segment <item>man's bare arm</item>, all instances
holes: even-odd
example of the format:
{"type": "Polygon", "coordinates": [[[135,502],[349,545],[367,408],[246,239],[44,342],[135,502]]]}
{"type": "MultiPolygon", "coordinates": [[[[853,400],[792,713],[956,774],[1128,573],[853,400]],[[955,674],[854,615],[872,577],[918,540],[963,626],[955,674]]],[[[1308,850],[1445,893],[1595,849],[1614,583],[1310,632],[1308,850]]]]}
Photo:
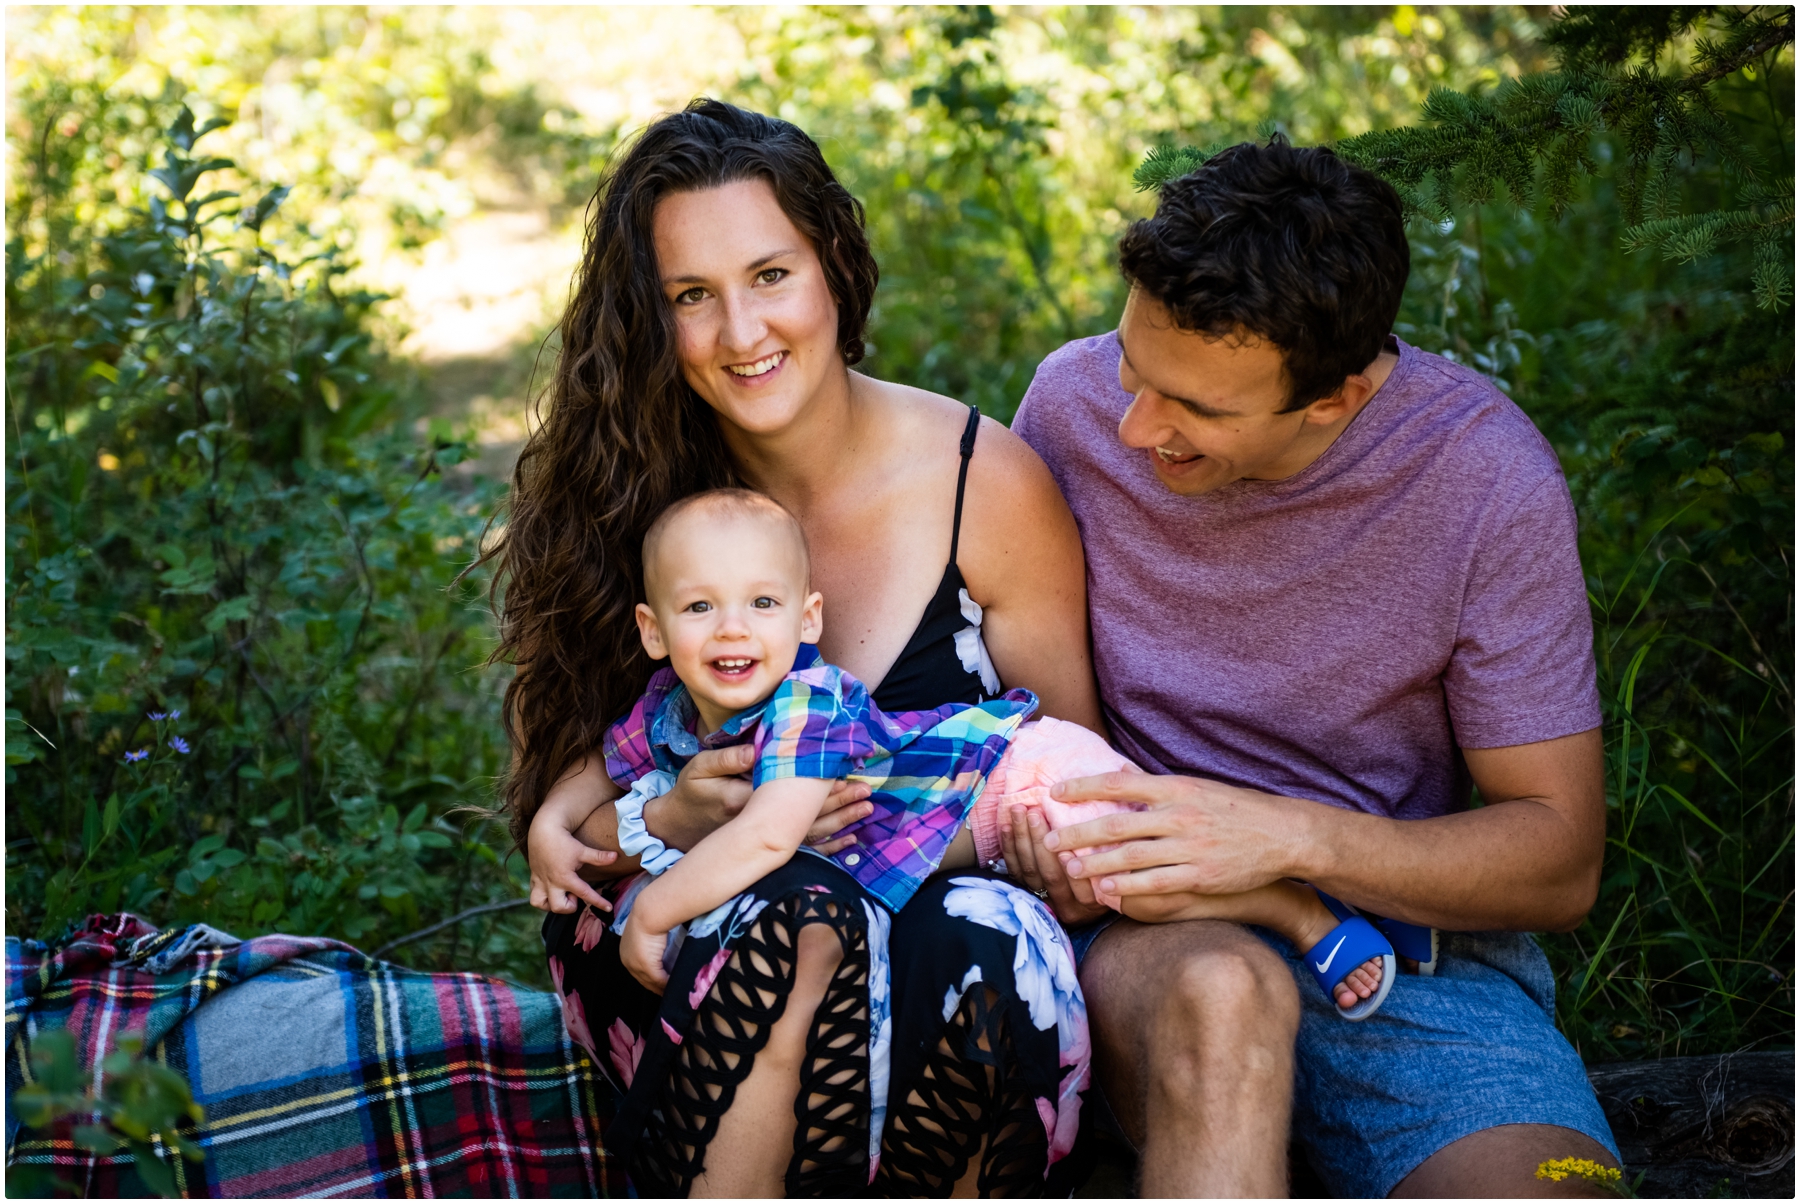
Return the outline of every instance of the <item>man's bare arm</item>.
{"type": "Polygon", "coordinates": [[[1298,878],[1377,914],[1452,930],[1564,931],[1579,925],[1596,896],[1604,843],[1604,783],[1600,731],[1596,730],[1540,743],[1464,753],[1485,806],[1456,815],[1405,822],[1185,777],[1118,774],[1059,784],[1056,796],[1070,802],[1104,799],[1149,803],[1148,811],[1107,816],[1049,834],[1047,847],[1068,849],[1129,841],[1118,849],[1072,860],[1067,871],[1125,895],[1238,893],[1286,877],[1298,878]]]}

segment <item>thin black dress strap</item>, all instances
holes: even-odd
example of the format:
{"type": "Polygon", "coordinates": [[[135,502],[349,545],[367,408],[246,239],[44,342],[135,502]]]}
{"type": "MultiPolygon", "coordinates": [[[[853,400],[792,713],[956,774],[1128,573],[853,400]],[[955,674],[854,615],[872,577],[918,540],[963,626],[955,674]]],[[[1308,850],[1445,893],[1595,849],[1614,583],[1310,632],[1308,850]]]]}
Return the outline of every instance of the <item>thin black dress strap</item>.
{"type": "Polygon", "coordinates": [[[957,488],[950,557],[939,584],[905,647],[872,694],[877,706],[890,713],[929,710],[951,702],[978,703],[983,697],[980,675],[963,668],[955,637],[969,625],[961,613],[960,596],[966,585],[956,561],[967,474],[981,415],[972,405],[960,444],[961,460],[957,488]]]}
{"type": "Polygon", "coordinates": [[[960,443],[961,461],[955,500],[952,540],[949,559],[949,564],[953,566],[957,563],[957,553],[967,474],[979,427],[980,410],[971,404],[969,416],[960,443]]]}

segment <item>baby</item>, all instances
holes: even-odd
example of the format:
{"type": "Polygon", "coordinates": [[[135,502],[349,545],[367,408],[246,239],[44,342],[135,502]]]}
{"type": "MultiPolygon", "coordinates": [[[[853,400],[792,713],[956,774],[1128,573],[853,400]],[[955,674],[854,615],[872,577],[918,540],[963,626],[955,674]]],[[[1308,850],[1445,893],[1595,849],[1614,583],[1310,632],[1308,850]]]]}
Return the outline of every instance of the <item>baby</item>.
{"type": "MultiPolygon", "coordinates": [[[[799,523],[774,500],[745,490],[718,490],[679,501],[654,522],[643,543],[646,600],[636,610],[642,644],[653,658],[665,659],[691,698],[696,737],[755,735],[754,793],[741,812],[682,856],[641,832],[643,799],[666,789],[673,776],[660,765],[636,778],[620,807],[621,846],[657,877],[631,897],[620,948],[623,964],[645,987],[662,991],[674,958],[669,938],[680,926],[713,912],[795,857],[840,776],[869,783],[873,813],[844,832],[856,840],[829,858],[895,912],[937,871],[998,862],[1001,826],[1017,804],[1040,808],[1052,829],[1122,807],[1117,804],[1061,805],[1047,796],[1055,781],[1134,767],[1087,729],[1052,719],[1026,723],[1038,700],[1023,689],[986,702],[890,715],[878,710],[856,678],[820,661],[813,646],[822,631],[822,596],[811,591],[808,553],[799,523]]],[[[1306,959],[1344,1017],[1358,1020],[1378,1009],[1397,971],[1392,946],[1375,926],[1299,883],[1283,882],[1216,900],[1217,918],[1260,924],[1286,937],[1299,951],[1329,950],[1322,964],[1306,959]]],[[[588,851],[573,835],[588,815],[546,805],[534,817],[527,842],[535,895],[566,891],[584,897],[593,893],[577,880],[588,851]]]]}

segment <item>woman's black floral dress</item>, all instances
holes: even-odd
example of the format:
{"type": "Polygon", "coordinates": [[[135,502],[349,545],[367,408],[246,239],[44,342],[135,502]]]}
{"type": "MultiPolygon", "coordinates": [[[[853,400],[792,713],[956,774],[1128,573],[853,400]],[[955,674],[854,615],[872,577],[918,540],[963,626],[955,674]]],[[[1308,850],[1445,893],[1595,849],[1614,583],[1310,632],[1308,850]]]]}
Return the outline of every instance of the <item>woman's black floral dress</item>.
{"type": "MultiPolygon", "coordinates": [[[[974,871],[932,877],[894,916],[839,864],[806,852],[686,929],[661,997],[638,985],[619,960],[619,937],[637,894],[652,878],[644,872],[606,885],[610,916],[585,905],[573,916],[547,916],[544,929],[550,968],[572,1033],[625,1096],[605,1140],[645,1194],[684,1195],[704,1166],[706,1147],[788,1000],[802,928],[819,923],[836,935],[842,956],[808,1036],[786,1189],[792,1195],[946,1195],[982,1150],[977,1186],[986,1195],[1039,1195],[1073,1141],[1089,1060],[1085,1011],[1065,937],[1042,901],[995,875],[974,871]]],[[[654,688],[608,740],[608,766],[615,779],[629,775],[616,740],[655,741],[657,765],[672,771],[701,749],[678,689],[654,688]]],[[[717,747],[755,734],[729,724],[704,742],[717,747]]]]}

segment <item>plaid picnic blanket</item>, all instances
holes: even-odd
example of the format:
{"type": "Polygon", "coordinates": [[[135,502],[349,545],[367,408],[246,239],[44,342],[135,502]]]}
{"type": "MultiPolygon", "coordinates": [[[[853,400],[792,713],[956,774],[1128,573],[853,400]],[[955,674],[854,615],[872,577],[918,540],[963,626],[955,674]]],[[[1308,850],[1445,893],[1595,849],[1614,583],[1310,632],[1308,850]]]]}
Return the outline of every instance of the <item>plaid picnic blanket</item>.
{"type": "Polygon", "coordinates": [[[601,1148],[599,1134],[612,1115],[616,1097],[564,1029],[558,998],[471,973],[421,973],[380,961],[334,940],[275,935],[240,941],[202,925],[160,932],[134,915],[94,916],[58,947],[6,937],[6,1134],[9,1161],[53,1166],[90,1196],[145,1195],[127,1154],[99,1158],[73,1144],[66,1124],[47,1134],[20,1127],[12,1096],[30,1073],[28,1049],[35,1035],[62,1026],[73,1032],[82,1067],[93,1067],[127,1033],[140,1033],[148,1055],[187,1077],[207,1119],[189,1135],[207,1154],[200,1165],[167,1157],[182,1192],[189,1197],[603,1196],[626,1195],[623,1173],[601,1148]]]}

